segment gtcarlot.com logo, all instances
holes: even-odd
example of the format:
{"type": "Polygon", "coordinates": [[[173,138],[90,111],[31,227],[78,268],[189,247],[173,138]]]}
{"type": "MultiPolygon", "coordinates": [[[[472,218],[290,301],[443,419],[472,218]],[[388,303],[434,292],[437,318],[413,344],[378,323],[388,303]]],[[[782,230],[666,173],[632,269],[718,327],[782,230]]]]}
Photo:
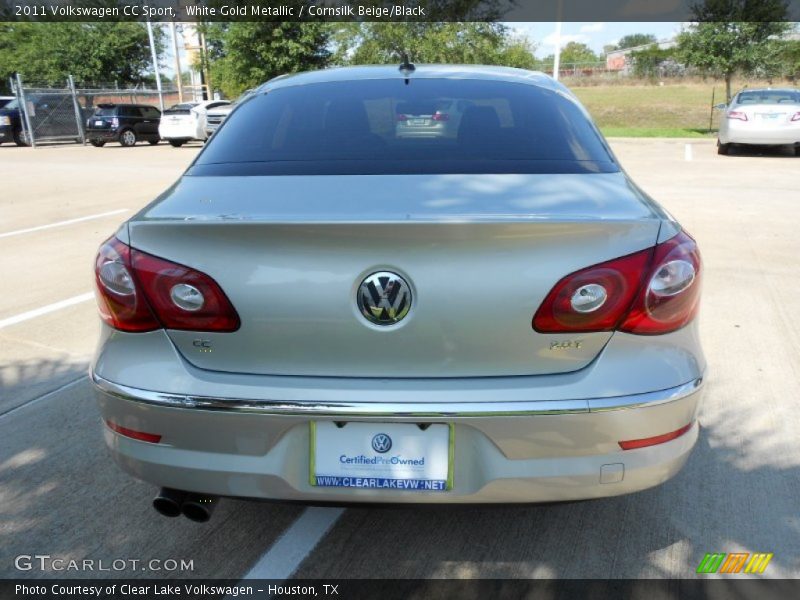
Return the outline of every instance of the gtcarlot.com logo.
{"type": "Polygon", "coordinates": [[[706,553],[697,568],[697,574],[711,574],[715,573],[732,574],[742,573],[749,574],[760,574],[764,572],[773,556],[773,553],[732,553],[728,554],[724,553],[706,553]]]}
{"type": "Polygon", "coordinates": [[[84,572],[109,571],[144,571],[163,572],[190,571],[194,570],[193,560],[177,559],[143,559],[120,558],[108,560],[82,559],[71,559],[46,555],[17,555],[14,562],[15,568],[20,571],[61,571],[84,572]]]}

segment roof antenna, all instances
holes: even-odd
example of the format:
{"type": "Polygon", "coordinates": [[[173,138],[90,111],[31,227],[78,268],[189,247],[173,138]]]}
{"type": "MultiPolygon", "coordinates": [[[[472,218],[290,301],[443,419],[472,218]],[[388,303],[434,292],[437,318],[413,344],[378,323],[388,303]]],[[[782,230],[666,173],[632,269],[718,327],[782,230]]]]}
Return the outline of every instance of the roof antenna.
{"type": "Polygon", "coordinates": [[[410,62],[407,52],[402,52],[402,62],[400,66],[399,65],[399,70],[404,73],[405,77],[405,84],[408,85],[409,81],[408,75],[415,70],[415,65],[410,62]]]}

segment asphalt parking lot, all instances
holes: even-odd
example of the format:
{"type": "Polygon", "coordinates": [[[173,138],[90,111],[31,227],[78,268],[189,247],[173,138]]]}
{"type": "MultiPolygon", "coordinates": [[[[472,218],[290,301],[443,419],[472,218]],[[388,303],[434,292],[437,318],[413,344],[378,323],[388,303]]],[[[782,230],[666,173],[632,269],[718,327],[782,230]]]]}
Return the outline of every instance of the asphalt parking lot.
{"type": "Polygon", "coordinates": [[[709,365],[699,444],[682,473],[662,486],[630,496],[573,504],[476,508],[319,508],[225,500],[207,525],[161,517],[150,506],[155,489],[123,474],[111,461],[102,441],[100,422],[86,374],[98,329],[92,290],[92,263],[96,247],[123,221],[175,180],[200,147],[105,147],[54,146],[35,149],[0,146],[3,191],[0,200],[0,506],[0,577],[269,577],[348,578],[352,577],[423,578],[519,577],[602,578],[692,577],[705,552],[774,552],[764,577],[800,577],[800,335],[800,187],[800,160],[788,151],[717,156],[711,140],[692,141],[690,161],[683,140],[622,139],[611,142],[627,171],[698,239],[705,263],[702,335],[709,365]],[[15,557],[35,553],[69,560],[172,559],[193,561],[193,571],[143,571],[141,567],[99,572],[15,569],[15,557]]]}

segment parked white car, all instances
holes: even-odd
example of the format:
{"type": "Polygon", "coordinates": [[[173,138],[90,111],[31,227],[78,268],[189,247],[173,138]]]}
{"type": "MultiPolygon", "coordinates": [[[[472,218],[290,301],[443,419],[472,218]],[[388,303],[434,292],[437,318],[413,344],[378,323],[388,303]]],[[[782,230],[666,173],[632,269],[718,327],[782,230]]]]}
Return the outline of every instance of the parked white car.
{"type": "Polygon", "coordinates": [[[716,107],[725,111],[720,124],[718,138],[718,154],[728,155],[732,145],[793,145],[796,154],[800,155],[800,90],[790,89],[750,89],[739,92],[733,99],[729,105],[721,104],[716,107]]]}
{"type": "Polygon", "coordinates": [[[206,127],[206,118],[209,110],[231,104],[226,100],[215,100],[197,103],[191,102],[177,104],[164,111],[159,128],[160,137],[176,148],[191,140],[207,140],[206,127]]]}

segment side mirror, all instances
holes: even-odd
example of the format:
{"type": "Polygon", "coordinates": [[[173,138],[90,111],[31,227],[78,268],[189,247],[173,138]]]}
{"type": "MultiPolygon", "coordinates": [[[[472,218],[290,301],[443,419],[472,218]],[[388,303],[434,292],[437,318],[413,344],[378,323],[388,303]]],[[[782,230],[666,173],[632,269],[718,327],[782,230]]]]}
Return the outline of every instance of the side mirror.
{"type": "Polygon", "coordinates": [[[714,105],[714,108],[718,110],[724,110],[727,108],[727,104],[725,103],[721,103],[714,105]]]}

